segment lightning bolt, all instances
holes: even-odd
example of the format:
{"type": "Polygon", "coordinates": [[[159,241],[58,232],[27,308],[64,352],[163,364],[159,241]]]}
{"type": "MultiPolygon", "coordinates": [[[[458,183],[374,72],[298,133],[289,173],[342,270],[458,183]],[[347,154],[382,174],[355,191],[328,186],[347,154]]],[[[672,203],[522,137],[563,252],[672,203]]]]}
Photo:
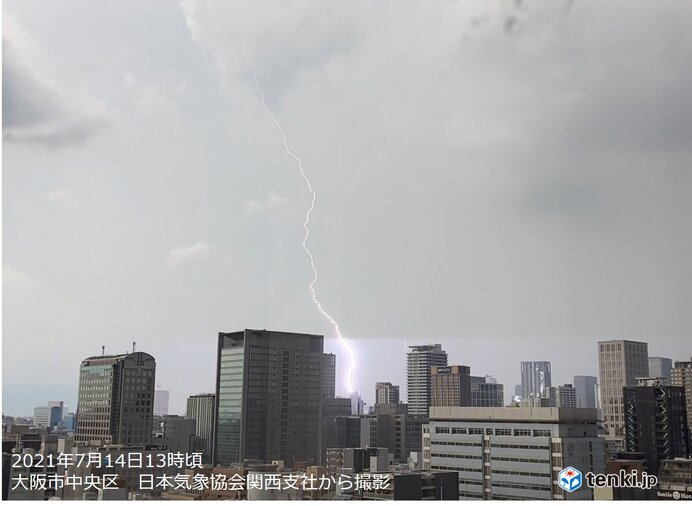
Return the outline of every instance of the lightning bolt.
{"type": "Polygon", "coordinates": [[[301,174],[306,183],[311,195],[311,203],[307,211],[303,225],[305,232],[302,245],[308,257],[313,273],[313,279],[309,286],[313,301],[322,315],[331,323],[341,344],[346,350],[349,356],[349,361],[346,380],[349,395],[355,391],[354,380],[354,373],[356,365],[356,354],[346,337],[342,334],[336,321],[324,308],[317,297],[315,286],[318,279],[318,273],[313,255],[307,245],[310,234],[310,218],[316,202],[316,193],[302,165],[301,159],[291,150],[287,141],[287,136],[280,123],[266,104],[265,95],[261,88],[254,62],[247,52],[247,38],[243,32],[235,29],[243,38],[242,54],[251,69],[257,92],[260,98],[260,104],[280,133],[283,141],[283,145],[288,155],[294,159],[301,174]]]}

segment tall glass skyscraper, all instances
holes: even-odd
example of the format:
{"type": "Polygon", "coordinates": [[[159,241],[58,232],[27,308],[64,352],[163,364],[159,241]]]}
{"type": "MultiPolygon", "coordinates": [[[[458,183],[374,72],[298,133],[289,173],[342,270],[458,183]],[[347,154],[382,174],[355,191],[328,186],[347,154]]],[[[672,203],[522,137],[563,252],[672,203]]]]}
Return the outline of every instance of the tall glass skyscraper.
{"type": "Polygon", "coordinates": [[[323,336],[247,329],[239,332],[219,334],[216,395],[217,401],[217,423],[214,459],[216,465],[228,465],[249,459],[265,461],[282,460],[288,465],[298,461],[318,464],[320,453],[322,390],[323,336]]]}
{"type": "Polygon", "coordinates": [[[552,386],[551,381],[551,363],[547,361],[535,361],[531,362],[521,362],[521,373],[522,397],[527,398],[548,398],[548,389],[552,386]]]}

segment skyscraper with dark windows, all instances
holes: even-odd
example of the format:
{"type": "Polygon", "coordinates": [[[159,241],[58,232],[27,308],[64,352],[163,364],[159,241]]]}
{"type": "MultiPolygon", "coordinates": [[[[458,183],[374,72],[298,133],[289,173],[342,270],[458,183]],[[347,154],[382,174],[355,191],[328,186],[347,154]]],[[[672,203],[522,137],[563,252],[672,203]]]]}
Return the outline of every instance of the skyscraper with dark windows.
{"type": "Polygon", "coordinates": [[[75,440],[76,444],[109,444],[138,445],[151,443],[156,363],[152,356],[143,352],[134,352],[128,354],[90,357],[82,361],[80,369],[78,407],[77,405],[75,440]]]}
{"type": "Polygon", "coordinates": [[[547,361],[532,361],[528,362],[521,362],[521,372],[522,398],[546,398],[548,395],[548,389],[552,386],[551,381],[551,363],[547,361]]]}
{"type": "Polygon", "coordinates": [[[316,464],[320,458],[322,391],[323,336],[306,334],[248,329],[231,333],[219,333],[218,342],[216,394],[217,401],[216,432],[214,458],[215,464],[225,466],[251,459],[267,462],[282,460],[289,466],[298,461],[316,464]]]}
{"type": "Polygon", "coordinates": [[[442,348],[440,344],[432,345],[420,345],[408,346],[412,350],[407,353],[407,381],[409,414],[414,414],[427,415],[432,400],[431,389],[431,368],[434,366],[447,366],[447,354],[442,348]]]}

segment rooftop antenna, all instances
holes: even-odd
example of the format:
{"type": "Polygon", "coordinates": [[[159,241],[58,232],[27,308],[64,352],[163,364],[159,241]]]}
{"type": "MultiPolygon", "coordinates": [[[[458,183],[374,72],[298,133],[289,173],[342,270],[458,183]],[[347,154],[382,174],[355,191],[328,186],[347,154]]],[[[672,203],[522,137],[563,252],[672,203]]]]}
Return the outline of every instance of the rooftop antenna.
{"type": "Polygon", "coordinates": [[[102,345],[102,356],[105,356],[105,345],[102,345]]]}
{"type": "Polygon", "coordinates": [[[135,350],[136,342],[133,341],[132,344],[132,351],[134,354],[135,350]]]}

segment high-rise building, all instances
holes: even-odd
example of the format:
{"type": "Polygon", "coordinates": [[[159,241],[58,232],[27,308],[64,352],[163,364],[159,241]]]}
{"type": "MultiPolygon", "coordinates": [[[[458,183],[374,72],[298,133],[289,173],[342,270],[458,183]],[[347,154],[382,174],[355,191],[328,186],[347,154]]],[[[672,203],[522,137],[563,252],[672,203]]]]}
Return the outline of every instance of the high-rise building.
{"type": "Polygon", "coordinates": [[[574,385],[576,396],[576,408],[597,408],[596,393],[597,378],[594,376],[578,375],[574,377],[574,385]]]}
{"type": "Polygon", "coordinates": [[[453,365],[451,366],[433,366],[431,369],[431,378],[432,406],[472,406],[471,393],[471,384],[470,367],[466,366],[453,365]]]}
{"type": "Polygon", "coordinates": [[[569,408],[577,408],[576,390],[573,385],[569,384],[564,385],[560,386],[549,387],[547,403],[548,407],[569,408]]]}
{"type": "Polygon", "coordinates": [[[130,354],[93,356],[83,360],[80,367],[79,393],[76,420],[75,443],[80,444],[109,444],[138,445],[151,443],[156,364],[152,356],[143,352],[134,352],[130,354]]]}
{"type": "Polygon", "coordinates": [[[422,426],[427,419],[427,415],[417,415],[407,413],[406,404],[377,404],[375,414],[361,416],[361,446],[378,447],[384,447],[388,448],[393,457],[395,463],[406,463],[410,452],[420,452],[422,448],[422,426]]]}
{"type": "Polygon", "coordinates": [[[670,358],[656,357],[648,357],[649,367],[649,377],[654,378],[664,378],[669,385],[671,380],[672,361],[670,358]]]}
{"type": "Polygon", "coordinates": [[[203,453],[203,459],[204,463],[213,463],[213,454],[215,423],[216,409],[215,394],[203,394],[193,395],[187,398],[186,419],[195,420],[196,424],[195,434],[201,439],[205,441],[205,449],[203,453]]]}
{"type": "Polygon", "coordinates": [[[394,385],[388,382],[377,382],[375,389],[375,404],[399,404],[400,400],[399,391],[399,385],[394,385]]]}
{"type": "Polygon", "coordinates": [[[638,452],[646,455],[648,473],[657,474],[660,462],[667,459],[688,457],[688,438],[684,388],[677,386],[665,385],[665,381],[658,378],[641,378],[637,387],[624,387],[624,393],[626,448],[627,452],[638,452]]]}
{"type": "Polygon", "coordinates": [[[365,413],[365,404],[362,398],[358,392],[354,392],[350,395],[351,411],[351,415],[360,415],[365,413]]]}
{"type": "Polygon", "coordinates": [[[156,385],[154,396],[154,407],[153,411],[154,415],[159,416],[164,416],[169,414],[169,404],[170,392],[167,390],[160,389],[160,385],[156,385]]]}
{"type": "Polygon", "coordinates": [[[502,407],[504,404],[504,389],[502,384],[498,384],[496,380],[491,376],[480,377],[478,376],[470,376],[471,396],[471,406],[476,407],[502,407]]]}
{"type": "Polygon", "coordinates": [[[604,420],[604,426],[610,436],[624,437],[624,416],[623,387],[637,386],[636,378],[648,377],[648,343],[623,340],[613,340],[598,342],[599,354],[599,379],[601,403],[601,409],[604,420]]]}
{"type": "Polygon", "coordinates": [[[671,371],[671,385],[676,386],[683,387],[685,391],[688,432],[690,433],[690,438],[689,445],[692,449],[692,356],[689,361],[676,361],[675,366],[671,371]]]}
{"type": "Polygon", "coordinates": [[[433,407],[430,411],[430,421],[426,429],[429,435],[429,446],[423,449],[423,461],[429,459],[431,471],[442,470],[459,471],[459,485],[460,499],[517,500],[593,499],[593,490],[585,486],[567,494],[557,485],[557,475],[562,468],[572,466],[584,474],[588,472],[603,473],[605,462],[602,439],[598,437],[597,410],[578,409],[509,407],[505,408],[433,407]]]}
{"type": "Polygon", "coordinates": [[[216,464],[226,466],[249,459],[267,462],[282,460],[289,466],[297,461],[318,463],[320,455],[321,432],[323,336],[306,334],[247,329],[232,333],[219,333],[216,389],[217,409],[214,459],[216,464]]]}
{"type": "Polygon", "coordinates": [[[322,396],[325,398],[334,398],[336,389],[336,354],[324,353],[322,359],[322,396]]]}
{"type": "Polygon", "coordinates": [[[420,345],[408,346],[412,350],[407,353],[407,382],[409,413],[412,414],[428,415],[428,411],[432,401],[431,394],[431,368],[434,366],[447,366],[447,354],[442,348],[440,344],[433,345],[420,345]]]}
{"type": "Polygon", "coordinates": [[[551,363],[547,361],[531,361],[529,362],[521,362],[521,373],[522,397],[527,398],[531,397],[538,398],[543,398],[548,396],[548,388],[552,386],[551,381],[551,363]]]}

